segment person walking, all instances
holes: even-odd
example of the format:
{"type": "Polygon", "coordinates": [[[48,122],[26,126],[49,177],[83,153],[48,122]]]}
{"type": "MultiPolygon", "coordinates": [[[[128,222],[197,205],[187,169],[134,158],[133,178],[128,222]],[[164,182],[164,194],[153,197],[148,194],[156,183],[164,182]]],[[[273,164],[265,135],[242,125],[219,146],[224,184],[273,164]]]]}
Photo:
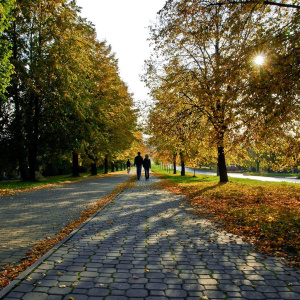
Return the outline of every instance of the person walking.
{"type": "Polygon", "coordinates": [[[131,164],[129,159],[128,158],[127,165],[127,172],[129,175],[130,172],[131,164]]]}
{"type": "Polygon", "coordinates": [[[143,166],[145,171],[145,176],[146,180],[149,179],[149,171],[151,167],[151,162],[149,158],[149,155],[147,154],[146,153],[145,158],[143,162],[143,166]]]}
{"type": "Polygon", "coordinates": [[[139,154],[135,157],[134,162],[134,166],[136,166],[137,170],[137,179],[140,180],[142,167],[143,163],[143,159],[140,154],[140,152],[137,153],[139,154]]]}

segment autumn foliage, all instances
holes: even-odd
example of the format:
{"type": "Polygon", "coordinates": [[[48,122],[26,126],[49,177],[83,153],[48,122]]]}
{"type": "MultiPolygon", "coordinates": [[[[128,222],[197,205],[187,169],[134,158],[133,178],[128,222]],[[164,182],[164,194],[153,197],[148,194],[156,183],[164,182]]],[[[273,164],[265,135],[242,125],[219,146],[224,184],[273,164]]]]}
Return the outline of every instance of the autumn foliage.
{"type": "Polygon", "coordinates": [[[152,55],[146,63],[145,82],[150,89],[154,104],[150,112],[148,133],[151,137],[152,144],[170,163],[174,154],[183,153],[185,157],[195,157],[202,164],[209,159],[211,163],[218,163],[220,182],[228,182],[227,168],[229,156],[233,155],[244,164],[245,154],[251,150],[259,154],[256,160],[258,165],[263,156],[268,162],[268,168],[274,171],[285,167],[291,169],[299,167],[299,67],[299,7],[264,1],[230,1],[182,0],[178,1],[168,0],[158,14],[157,22],[150,27],[150,40],[153,46],[152,55]],[[256,60],[257,56],[264,59],[259,65],[256,60]],[[202,154],[209,151],[210,155],[202,154]]]}
{"type": "Polygon", "coordinates": [[[175,175],[165,177],[166,179],[160,183],[162,187],[177,193],[186,194],[189,203],[193,206],[195,213],[202,217],[208,218],[218,223],[226,230],[238,235],[244,236],[244,239],[254,245],[256,249],[267,255],[273,255],[284,259],[291,264],[300,267],[300,186],[293,184],[276,184],[255,182],[245,183],[235,181],[231,181],[226,184],[219,183],[214,177],[199,175],[197,178],[189,177],[182,179],[175,175]]]}

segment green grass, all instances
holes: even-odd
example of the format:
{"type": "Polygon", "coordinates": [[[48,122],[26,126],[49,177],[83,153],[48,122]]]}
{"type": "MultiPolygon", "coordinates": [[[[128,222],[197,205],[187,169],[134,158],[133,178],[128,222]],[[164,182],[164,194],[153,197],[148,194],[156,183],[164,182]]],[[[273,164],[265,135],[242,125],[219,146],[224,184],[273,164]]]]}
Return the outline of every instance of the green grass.
{"type": "MultiPolygon", "coordinates": [[[[72,177],[72,174],[60,175],[54,176],[50,176],[34,181],[24,181],[17,179],[19,180],[4,180],[0,181],[0,190],[15,190],[26,189],[45,185],[52,184],[56,184],[73,181],[78,181],[90,178],[94,178],[95,176],[91,175],[89,171],[84,173],[80,173],[80,177],[72,177]]],[[[100,170],[96,176],[98,176],[104,175],[103,170],[100,170]]],[[[125,170],[120,170],[116,171],[111,174],[124,171],[125,170]]]]}
{"type": "MultiPolygon", "coordinates": [[[[156,165],[154,165],[153,167],[152,165],[152,170],[157,173],[162,175],[164,179],[167,179],[175,183],[202,182],[219,182],[219,176],[214,175],[196,174],[195,178],[193,172],[186,172],[186,176],[182,176],[180,175],[180,171],[177,170],[177,174],[175,176],[173,173],[173,169],[169,172],[165,170],[162,170],[160,166],[156,165]]],[[[269,186],[270,188],[273,186],[286,186],[295,185],[294,183],[278,182],[259,181],[254,179],[240,178],[236,178],[228,176],[230,182],[245,184],[264,186],[269,186]]]]}
{"type": "MultiPolygon", "coordinates": [[[[88,172],[85,173],[80,173],[80,177],[74,177],[73,178],[71,174],[64,175],[50,176],[34,181],[11,180],[4,180],[0,181],[0,190],[4,191],[7,190],[15,190],[26,189],[52,184],[57,184],[67,182],[73,182],[81,180],[96,177],[94,176],[93,176],[88,172]]],[[[103,171],[99,171],[97,176],[104,175],[103,171]]],[[[116,171],[113,173],[119,172],[122,170],[118,170],[120,171],[116,171]]]]}
{"type": "Polygon", "coordinates": [[[52,176],[47,177],[43,179],[40,179],[36,181],[32,181],[12,180],[6,180],[0,181],[0,189],[6,190],[11,189],[16,190],[23,189],[40,186],[50,184],[56,184],[65,182],[70,181],[75,181],[82,180],[82,179],[90,177],[90,174],[86,173],[82,173],[81,175],[80,173],[80,177],[72,177],[71,174],[66,175],[52,176]]]}

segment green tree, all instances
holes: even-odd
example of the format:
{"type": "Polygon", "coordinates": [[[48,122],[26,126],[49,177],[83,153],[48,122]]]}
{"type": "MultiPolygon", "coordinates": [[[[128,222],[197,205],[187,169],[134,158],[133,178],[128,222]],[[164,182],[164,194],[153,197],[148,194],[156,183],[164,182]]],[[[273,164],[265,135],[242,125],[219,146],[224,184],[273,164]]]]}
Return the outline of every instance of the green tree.
{"type": "Polygon", "coordinates": [[[5,39],[2,38],[3,31],[10,27],[12,16],[11,11],[14,6],[15,0],[3,0],[0,4],[0,38],[1,36],[0,45],[0,98],[1,102],[3,101],[1,99],[6,91],[7,86],[8,86],[10,81],[10,77],[13,71],[12,65],[10,62],[11,51],[9,42],[5,39]]]}
{"type": "Polygon", "coordinates": [[[3,33],[11,24],[12,18],[13,20],[11,10],[13,9],[15,2],[14,0],[3,0],[0,4],[0,143],[1,153],[6,153],[5,157],[2,155],[0,158],[0,171],[1,175],[5,170],[7,172],[14,168],[14,160],[11,151],[9,151],[10,147],[10,139],[9,134],[7,131],[7,124],[9,121],[9,116],[7,113],[8,110],[7,95],[6,96],[7,88],[10,83],[10,78],[13,72],[13,66],[10,61],[12,53],[9,41],[8,41],[3,33]]]}
{"type": "Polygon", "coordinates": [[[48,151],[74,149],[78,148],[87,126],[86,119],[89,109],[88,93],[89,59],[92,52],[89,40],[91,36],[95,36],[94,29],[78,16],[79,11],[74,1],[17,1],[17,6],[14,12],[15,19],[12,26],[6,33],[7,38],[13,46],[13,54],[12,61],[16,71],[12,80],[12,85],[9,91],[10,106],[15,108],[10,111],[12,121],[8,124],[17,154],[22,178],[27,179],[26,169],[29,165],[29,179],[34,181],[37,164],[37,157],[48,151]]]}

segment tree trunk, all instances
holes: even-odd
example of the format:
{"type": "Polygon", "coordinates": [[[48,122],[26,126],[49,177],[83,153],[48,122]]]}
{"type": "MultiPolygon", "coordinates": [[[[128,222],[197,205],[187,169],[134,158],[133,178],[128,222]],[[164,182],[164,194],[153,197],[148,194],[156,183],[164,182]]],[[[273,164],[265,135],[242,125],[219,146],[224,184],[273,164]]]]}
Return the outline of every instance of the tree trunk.
{"type": "Polygon", "coordinates": [[[22,133],[22,125],[20,109],[18,98],[17,94],[16,96],[15,103],[15,115],[14,142],[14,146],[16,150],[16,153],[18,161],[19,170],[22,181],[26,181],[29,179],[28,176],[28,166],[26,158],[26,154],[24,142],[24,137],[22,133]]]}
{"type": "MultiPolygon", "coordinates": [[[[18,160],[19,171],[22,180],[27,182],[28,178],[28,166],[26,158],[24,135],[22,134],[23,128],[24,130],[23,124],[22,107],[19,95],[19,85],[20,85],[19,81],[18,72],[12,75],[11,86],[7,88],[9,92],[9,96],[13,98],[13,100],[15,107],[15,118],[13,122],[14,147],[16,150],[16,156],[18,160]]],[[[14,21],[12,26],[13,30],[13,45],[12,49],[14,62],[17,62],[19,60],[17,35],[16,30],[16,22],[14,21]]]]}
{"type": "Polygon", "coordinates": [[[30,149],[29,150],[28,163],[29,161],[29,180],[31,181],[35,181],[36,162],[37,156],[37,145],[32,145],[30,149]]]}
{"type": "Polygon", "coordinates": [[[256,159],[258,160],[256,160],[257,172],[261,172],[259,171],[260,169],[260,160],[256,159]]]}
{"type": "Polygon", "coordinates": [[[176,174],[176,158],[177,154],[175,152],[173,155],[173,174],[176,174]]]}
{"type": "Polygon", "coordinates": [[[185,176],[185,168],[184,155],[181,151],[180,153],[181,163],[181,176],[185,176]]]}
{"type": "Polygon", "coordinates": [[[218,147],[218,162],[220,177],[220,182],[228,182],[228,179],[226,166],[224,150],[224,147],[218,147]]]}
{"type": "Polygon", "coordinates": [[[94,175],[92,176],[97,175],[97,168],[96,163],[91,163],[91,175],[94,175]]]}
{"type": "Polygon", "coordinates": [[[33,92],[30,95],[30,100],[33,104],[32,126],[33,127],[29,126],[30,130],[29,139],[28,160],[29,166],[29,180],[33,181],[35,180],[35,176],[37,161],[38,149],[39,137],[38,139],[39,133],[40,109],[38,96],[33,92]]]}
{"type": "Polygon", "coordinates": [[[118,171],[118,164],[116,162],[116,171],[118,171]]]}
{"type": "Polygon", "coordinates": [[[115,172],[115,167],[114,162],[111,162],[111,172],[115,172]]]}
{"type": "Polygon", "coordinates": [[[19,170],[22,182],[23,181],[27,181],[28,179],[28,175],[27,168],[24,164],[22,160],[22,163],[20,160],[19,162],[19,170]]]}
{"type": "Polygon", "coordinates": [[[108,156],[106,153],[104,163],[104,174],[107,174],[108,172],[108,156]]]}
{"type": "Polygon", "coordinates": [[[79,156],[77,152],[73,152],[73,163],[72,176],[75,177],[80,177],[79,172],[79,156]]]}

